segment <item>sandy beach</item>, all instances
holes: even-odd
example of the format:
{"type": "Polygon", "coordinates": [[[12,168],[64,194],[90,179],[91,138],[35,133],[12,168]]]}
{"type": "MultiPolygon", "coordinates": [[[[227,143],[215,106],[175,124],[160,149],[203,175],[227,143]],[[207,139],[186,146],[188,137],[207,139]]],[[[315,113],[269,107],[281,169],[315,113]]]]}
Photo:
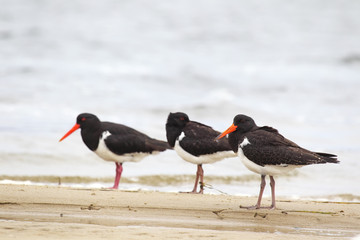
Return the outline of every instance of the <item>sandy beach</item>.
{"type": "MultiPolygon", "coordinates": [[[[255,203],[256,199],[252,197],[242,197],[226,195],[197,195],[182,193],[172,193],[141,191],[129,191],[98,189],[79,189],[62,187],[17,185],[0,185],[0,239],[134,239],[240,239],[310,239],[350,239],[360,235],[360,203],[351,203],[277,200],[278,210],[248,210],[238,207],[255,203]]],[[[264,199],[264,204],[269,204],[271,199],[264,199]]]]}

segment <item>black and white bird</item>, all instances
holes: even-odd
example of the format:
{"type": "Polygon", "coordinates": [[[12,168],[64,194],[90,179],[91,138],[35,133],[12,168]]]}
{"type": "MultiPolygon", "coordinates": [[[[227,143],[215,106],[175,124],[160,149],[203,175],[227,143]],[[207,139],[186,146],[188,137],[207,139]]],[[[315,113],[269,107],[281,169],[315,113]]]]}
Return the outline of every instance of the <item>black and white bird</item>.
{"type": "Polygon", "coordinates": [[[176,113],[170,113],[167,120],[166,127],[166,134],[169,145],[174,148],[178,155],[184,160],[197,165],[196,179],[193,190],[190,193],[203,193],[203,178],[204,174],[202,164],[211,163],[230,157],[236,157],[230,146],[227,139],[223,139],[215,143],[214,138],[221,133],[208,126],[194,121],[190,121],[186,113],[178,112],[176,113]],[[200,177],[200,190],[197,192],[197,186],[200,177]]]}
{"type": "Polygon", "coordinates": [[[83,113],[77,116],[76,124],[59,140],[61,141],[75,131],[80,128],[82,139],[86,146],[104,160],[115,162],[116,166],[116,174],[113,189],[117,189],[119,184],[123,168],[122,165],[125,162],[137,162],[149,155],[158,153],[170,148],[167,142],[154,139],[134,129],[121,124],[109,122],[101,122],[97,116],[89,113],[83,113]]]}
{"type": "Polygon", "coordinates": [[[258,127],[252,118],[245,115],[238,114],[233,120],[233,124],[229,128],[215,139],[220,139],[228,134],[229,142],[234,152],[236,152],[245,166],[250,170],[261,175],[261,182],[258,200],[255,206],[249,207],[249,209],[256,209],[260,208],[262,196],[266,184],[265,179],[266,174],[270,176],[270,180],[272,199],[271,209],[276,208],[275,197],[275,182],[273,176],[285,173],[296,168],[313,164],[338,163],[337,156],[332,154],[326,153],[313,152],[303,148],[282,136],[276,129],[266,126],[262,127],[258,127]]]}

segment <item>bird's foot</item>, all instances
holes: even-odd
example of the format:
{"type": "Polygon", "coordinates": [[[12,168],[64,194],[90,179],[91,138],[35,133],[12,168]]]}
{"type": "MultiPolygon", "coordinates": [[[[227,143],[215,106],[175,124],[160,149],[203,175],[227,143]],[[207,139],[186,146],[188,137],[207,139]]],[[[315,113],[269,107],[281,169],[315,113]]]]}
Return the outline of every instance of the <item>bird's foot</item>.
{"type": "Polygon", "coordinates": [[[179,192],[182,193],[195,194],[203,194],[203,191],[198,191],[200,192],[195,191],[191,191],[189,192],[179,192]]]}
{"type": "Polygon", "coordinates": [[[249,210],[253,210],[261,208],[260,207],[256,205],[250,206],[243,206],[241,205],[238,207],[248,209],[249,210]]]}
{"type": "Polygon", "coordinates": [[[263,209],[275,210],[276,208],[276,207],[272,205],[267,207],[262,207],[257,205],[251,206],[243,206],[241,205],[238,207],[243,208],[250,210],[263,209]]]}
{"type": "Polygon", "coordinates": [[[111,187],[103,187],[99,190],[104,191],[109,191],[116,190],[119,188],[111,187]]]}

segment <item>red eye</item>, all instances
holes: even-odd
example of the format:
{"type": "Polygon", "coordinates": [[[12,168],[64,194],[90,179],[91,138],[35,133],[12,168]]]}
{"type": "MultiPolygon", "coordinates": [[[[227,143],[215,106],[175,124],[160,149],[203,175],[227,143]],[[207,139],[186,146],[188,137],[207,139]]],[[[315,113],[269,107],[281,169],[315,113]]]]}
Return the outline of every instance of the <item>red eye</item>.
{"type": "Polygon", "coordinates": [[[180,117],[180,120],[183,121],[184,121],[184,117],[180,117]]]}
{"type": "Polygon", "coordinates": [[[81,121],[85,121],[86,119],[84,116],[81,120],[81,121]]]}

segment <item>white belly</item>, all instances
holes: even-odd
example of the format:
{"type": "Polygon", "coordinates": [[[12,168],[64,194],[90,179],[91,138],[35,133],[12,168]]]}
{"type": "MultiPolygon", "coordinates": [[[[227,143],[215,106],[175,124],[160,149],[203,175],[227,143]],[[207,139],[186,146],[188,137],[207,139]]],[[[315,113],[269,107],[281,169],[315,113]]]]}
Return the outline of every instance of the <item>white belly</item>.
{"type": "Polygon", "coordinates": [[[139,153],[141,152],[135,153],[129,153],[121,155],[119,155],[115,154],[108,149],[104,141],[109,135],[111,135],[108,131],[104,132],[100,138],[98,147],[94,152],[101,158],[107,161],[118,162],[122,163],[125,162],[137,162],[141,160],[145,157],[149,155],[149,153],[139,153]]]}
{"type": "Polygon", "coordinates": [[[174,149],[180,157],[186,161],[187,161],[194,164],[200,164],[213,163],[222,160],[222,159],[236,156],[234,152],[232,151],[225,151],[217,152],[212,154],[208,154],[199,156],[195,156],[189,153],[183,149],[180,145],[178,139],[175,143],[174,149]]]}

